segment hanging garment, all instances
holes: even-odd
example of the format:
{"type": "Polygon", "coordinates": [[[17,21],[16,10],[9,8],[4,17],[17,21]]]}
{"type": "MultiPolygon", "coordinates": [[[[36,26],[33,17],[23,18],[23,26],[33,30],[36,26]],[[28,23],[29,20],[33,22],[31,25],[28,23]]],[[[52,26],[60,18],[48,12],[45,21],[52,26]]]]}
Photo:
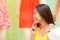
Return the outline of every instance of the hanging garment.
{"type": "Polygon", "coordinates": [[[9,28],[10,24],[10,22],[8,12],[6,2],[6,0],[1,0],[0,3],[0,29],[5,28],[9,28]]]}
{"type": "Polygon", "coordinates": [[[33,22],[33,15],[35,6],[39,4],[39,0],[21,0],[20,10],[20,14],[19,23],[19,27],[22,28],[30,28],[33,22]]]}

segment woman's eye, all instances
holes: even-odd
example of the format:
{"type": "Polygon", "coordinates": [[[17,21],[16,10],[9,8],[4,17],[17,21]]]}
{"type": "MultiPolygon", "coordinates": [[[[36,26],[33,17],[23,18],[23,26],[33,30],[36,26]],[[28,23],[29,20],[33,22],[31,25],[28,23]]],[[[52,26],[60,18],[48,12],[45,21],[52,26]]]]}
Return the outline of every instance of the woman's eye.
{"type": "Polygon", "coordinates": [[[36,12],[33,13],[36,14],[36,12]]]}

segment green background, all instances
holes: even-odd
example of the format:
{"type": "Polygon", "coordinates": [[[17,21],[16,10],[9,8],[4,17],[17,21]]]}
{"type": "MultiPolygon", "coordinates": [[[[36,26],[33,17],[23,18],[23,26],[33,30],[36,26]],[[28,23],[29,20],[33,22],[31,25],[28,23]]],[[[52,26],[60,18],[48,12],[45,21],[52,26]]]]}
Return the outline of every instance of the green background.
{"type": "Polygon", "coordinates": [[[10,21],[11,25],[9,29],[7,29],[7,33],[6,40],[23,40],[23,29],[19,29],[18,25],[18,21],[17,12],[17,7],[16,0],[7,0],[8,10],[10,18],[10,21]]]}
{"type": "MultiPolygon", "coordinates": [[[[8,12],[9,12],[10,20],[11,25],[9,29],[7,29],[6,35],[7,33],[6,38],[6,40],[23,40],[23,36],[24,32],[23,34],[24,30],[25,29],[20,29],[18,26],[18,20],[19,22],[17,15],[17,7],[16,0],[7,0],[8,12]]],[[[57,0],[47,0],[47,2],[51,9],[53,11],[56,1],[57,0]]],[[[57,17],[57,21],[55,22],[56,24],[56,26],[60,26],[60,20],[59,22],[60,18],[59,19],[60,15],[60,12],[57,17]]]]}

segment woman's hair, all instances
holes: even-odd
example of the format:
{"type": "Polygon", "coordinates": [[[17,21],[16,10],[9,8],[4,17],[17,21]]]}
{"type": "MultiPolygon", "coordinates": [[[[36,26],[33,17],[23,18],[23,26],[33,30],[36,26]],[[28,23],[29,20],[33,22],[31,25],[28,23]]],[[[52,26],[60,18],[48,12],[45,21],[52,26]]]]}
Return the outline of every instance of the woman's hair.
{"type": "Polygon", "coordinates": [[[53,23],[55,26],[54,21],[52,15],[52,13],[48,5],[44,4],[39,4],[41,5],[38,5],[35,7],[37,11],[41,16],[48,24],[53,23]]]}

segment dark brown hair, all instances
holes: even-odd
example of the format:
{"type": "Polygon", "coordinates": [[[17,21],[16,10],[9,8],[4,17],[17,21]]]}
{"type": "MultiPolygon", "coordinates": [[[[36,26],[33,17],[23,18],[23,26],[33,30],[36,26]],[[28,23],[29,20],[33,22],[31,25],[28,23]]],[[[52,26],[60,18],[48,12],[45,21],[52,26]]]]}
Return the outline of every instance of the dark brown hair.
{"type": "Polygon", "coordinates": [[[36,8],[37,11],[45,21],[49,24],[51,23],[55,25],[54,22],[52,15],[52,13],[48,5],[44,4],[39,4],[41,5],[37,5],[36,8]]]}

